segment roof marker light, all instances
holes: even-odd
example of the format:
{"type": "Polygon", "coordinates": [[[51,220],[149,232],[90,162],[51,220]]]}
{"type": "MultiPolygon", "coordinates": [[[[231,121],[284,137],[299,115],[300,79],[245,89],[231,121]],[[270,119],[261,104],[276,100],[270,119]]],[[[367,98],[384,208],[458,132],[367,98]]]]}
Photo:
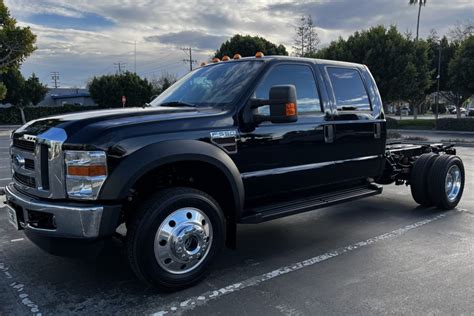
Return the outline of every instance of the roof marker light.
{"type": "Polygon", "coordinates": [[[265,57],[263,56],[265,55],[261,52],[257,52],[255,56],[257,58],[265,57]]]}
{"type": "Polygon", "coordinates": [[[213,63],[217,63],[221,61],[220,60],[219,58],[213,58],[212,61],[213,63]]]}
{"type": "Polygon", "coordinates": [[[229,61],[230,59],[230,57],[226,55],[222,57],[222,61],[229,61]]]}
{"type": "Polygon", "coordinates": [[[233,57],[233,59],[237,60],[242,58],[242,56],[241,55],[237,53],[237,55],[236,53],[233,57]]]}

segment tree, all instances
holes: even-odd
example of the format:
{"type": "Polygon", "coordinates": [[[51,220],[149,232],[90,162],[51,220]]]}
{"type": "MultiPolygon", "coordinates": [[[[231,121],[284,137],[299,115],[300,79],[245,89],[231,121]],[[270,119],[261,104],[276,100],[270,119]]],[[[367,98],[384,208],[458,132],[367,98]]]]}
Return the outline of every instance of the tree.
{"type": "Polygon", "coordinates": [[[307,42],[308,44],[307,49],[305,55],[308,54],[313,54],[317,51],[317,47],[320,43],[320,41],[318,33],[316,32],[314,23],[311,15],[308,15],[306,19],[307,21],[307,42]]]}
{"type": "Polygon", "coordinates": [[[332,42],[329,46],[310,56],[312,57],[337,60],[360,63],[367,65],[371,71],[376,81],[385,104],[403,100],[407,101],[415,99],[415,92],[425,93],[431,83],[429,80],[431,73],[427,71],[428,57],[423,50],[429,48],[423,43],[420,49],[416,50],[411,38],[400,33],[394,25],[387,29],[383,26],[377,26],[360,32],[356,32],[346,40],[342,38],[332,42]],[[418,60],[417,52],[421,54],[421,59],[418,60]]]}
{"type": "Polygon", "coordinates": [[[226,55],[231,57],[235,54],[239,54],[243,57],[255,56],[256,52],[261,52],[267,55],[288,55],[288,53],[283,45],[277,45],[263,38],[258,36],[242,35],[236,34],[229,40],[223,43],[219,49],[215,52],[215,57],[220,58],[226,55]]]}
{"type": "Polygon", "coordinates": [[[33,73],[30,78],[27,79],[24,83],[23,92],[24,98],[26,101],[27,105],[36,105],[43,100],[48,90],[48,88],[39,81],[38,77],[33,73]]]}
{"type": "Polygon", "coordinates": [[[301,57],[315,53],[320,42],[319,36],[315,29],[315,26],[311,15],[302,15],[299,19],[297,24],[295,28],[296,34],[295,33],[294,44],[293,48],[295,51],[295,55],[301,57]]]}
{"type": "Polygon", "coordinates": [[[2,79],[2,83],[6,88],[6,94],[3,102],[9,103],[20,110],[23,123],[26,123],[24,111],[24,108],[30,105],[36,105],[43,99],[47,91],[47,87],[40,83],[39,79],[33,74],[26,81],[20,71],[16,68],[12,68],[1,75],[2,79]]]}
{"type": "Polygon", "coordinates": [[[456,105],[458,119],[460,116],[460,107],[466,100],[474,94],[474,35],[472,35],[464,40],[456,52],[454,57],[449,64],[449,83],[450,90],[456,105]]]}
{"type": "Polygon", "coordinates": [[[301,16],[296,27],[295,28],[296,33],[295,36],[293,49],[295,50],[295,55],[300,57],[304,56],[306,45],[307,47],[306,30],[307,27],[306,22],[306,18],[303,14],[303,16],[301,16]]]}
{"type": "Polygon", "coordinates": [[[127,98],[126,105],[128,107],[137,107],[142,106],[151,101],[153,94],[153,86],[145,79],[140,78],[137,74],[129,72],[122,73],[124,74],[107,75],[99,77],[95,77],[89,82],[88,86],[91,96],[98,105],[104,107],[122,107],[121,101],[123,96],[127,98]]]}
{"type": "Polygon", "coordinates": [[[430,62],[428,55],[429,50],[429,46],[427,42],[421,40],[413,41],[408,37],[406,49],[410,56],[409,61],[406,67],[407,75],[410,78],[408,87],[405,91],[405,98],[410,102],[410,106],[412,107],[415,120],[420,111],[420,107],[425,103],[428,90],[433,84],[432,75],[433,77],[434,70],[430,70],[429,66],[430,62]]]}
{"type": "Polygon", "coordinates": [[[418,3],[418,13],[417,24],[416,41],[418,41],[419,37],[419,29],[421,12],[421,8],[426,5],[427,0],[409,0],[409,4],[412,5],[417,5],[418,3]]]}
{"type": "Polygon", "coordinates": [[[36,48],[34,44],[36,40],[36,36],[31,31],[29,27],[22,28],[16,25],[16,20],[11,17],[8,9],[2,0],[0,0],[0,70],[3,71],[9,67],[18,67],[36,48]]]}
{"type": "Polygon", "coordinates": [[[449,36],[451,40],[457,43],[461,43],[462,42],[469,37],[473,35],[474,35],[474,20],[471,19],[461,23],[459,22],[452,28],[451,28],[449,32],[449,36]]]}
{"type": "Polygon", "coordinates": [[[153,86],[154,91],[154,95],[158,95],[162,93],[173,84],[177,81],[177,77],[176,75],[165,72],[166,73],[162,73],[160,77],[156,79],[156,78],[151,81],[151,85],[153,86]]]}

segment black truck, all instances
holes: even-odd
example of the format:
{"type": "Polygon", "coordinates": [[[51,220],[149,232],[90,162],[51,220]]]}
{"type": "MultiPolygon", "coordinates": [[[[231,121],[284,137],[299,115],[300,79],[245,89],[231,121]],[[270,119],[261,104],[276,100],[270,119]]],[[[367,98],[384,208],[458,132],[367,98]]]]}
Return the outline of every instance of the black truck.
{"type": "Polygon", "coordinates": [[[156,286],[175,289],[188,286],[200,280],[221,246],[237,247],[236,224],[253,224],[379,194],[384,184],[410,185],[414,201],[423,206],[452,210],[462,197],[465,176],[463,164],[452,145],[387,144],[386,122],[381,98],[374,80],[366,65],[314,59],[259,55],[255,57],[218,60],[190,72],[150,103],[140,108],[109,109],[50,117],[33,121],[14,131],[11,136],[12,182],[5,189],[7,211],[11,222],[18,229],[23,229],[27,237],[46,251],[61,255],[81,254],[85,249],[102,244],[121,227],[129,261],[133,270],[142,281],[156,286]]]}

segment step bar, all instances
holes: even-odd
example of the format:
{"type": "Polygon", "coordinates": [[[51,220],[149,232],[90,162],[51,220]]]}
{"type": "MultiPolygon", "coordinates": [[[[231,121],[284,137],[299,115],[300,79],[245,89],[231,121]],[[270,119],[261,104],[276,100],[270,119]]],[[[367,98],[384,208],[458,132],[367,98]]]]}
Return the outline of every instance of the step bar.
{"type": "Polygon", "coordinates": [[[376,195],[381,194],[383,189],[382,186],[372,183],[365,186],[352,188],[334,192],[309,197],[301,199],[283,202],[252,209],[246,210],[245,213],[250,214],[241,218],[239,223],[254,224],[264,222],[283,217],[310,211],[350,201],[376,195]]]}

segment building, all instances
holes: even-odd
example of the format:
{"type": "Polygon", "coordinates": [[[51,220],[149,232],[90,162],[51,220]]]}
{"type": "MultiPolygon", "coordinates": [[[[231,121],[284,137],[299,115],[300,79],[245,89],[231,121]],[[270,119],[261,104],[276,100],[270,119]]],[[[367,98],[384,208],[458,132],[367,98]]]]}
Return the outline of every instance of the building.
{"type": "Polygon", "coordinates": [[[58,107],[63,106],[66,104],[70,104],[84,106],[94,106],[96,105],[90,95],[88,89],[80,88],[50,88],[45,97],[37,106],[53,106],[58,107]]]}

